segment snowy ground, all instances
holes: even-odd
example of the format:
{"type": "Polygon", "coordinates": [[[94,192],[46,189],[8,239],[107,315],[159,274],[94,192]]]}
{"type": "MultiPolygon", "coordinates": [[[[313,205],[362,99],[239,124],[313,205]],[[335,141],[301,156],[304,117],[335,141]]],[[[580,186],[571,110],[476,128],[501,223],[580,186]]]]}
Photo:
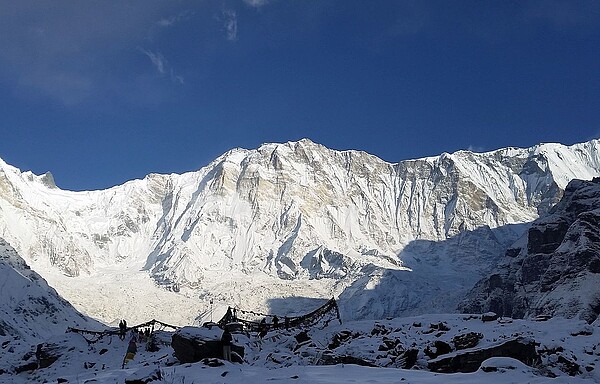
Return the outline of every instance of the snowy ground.
{"type": "Polygon", "coordinates": [[[146,378],[153,372],[160,372],[162,379],[156,383],[257,383],[261,382],[302,383],[519,383],[600,383],[600,331],[598,324],[588,325],[580,321],[557,318],[546,321],[509,320],[482,322],[480,316],[454,315],[427,315],[416,317],[377,321],[366,321],[330,325],[322,329],[312,328],[308,330],[309,341],[299,344],[295,337],[301,330],[271,332],[262,340],[255,335],[235,334],[235,343],[245,346],[245,364],[226,363],[213,368],[202,363],[178,364],[170,344],[172,334],[168,332],[157,332],[160,350],[156,352],[147,352],[141,342],[136,358],[120,369],[129,342],[114,336],[108,336],[90,344],[80,335],[71,333],[59,335],[47,342],[59,345],[62,355],[51,367],[14,374],[13,367],[27,363],[22,354],[33,350],[31,346],[2,342],[0,369],[5,371],[0,377],[0,383],[32,383],[55,382],[60,378],[70,383],[123,383],[127,379],[146,378]],[[431,359],[424,352],[428,346],[431,351],[434,341],[443,341],[451,345],[454,337],[469,332],[476,332],[484,335],[473,350],[480,349],[519,337],[530,338],[539,343],[536,350],[543,351],[541,362],[531,367],[508,357],[497,357],[486,360],[482,365],[489,368],[471,373],[442,374],[428,371],[427,364],[431,359]],[[393,357],[408,348],[417,348],[419,352],[415,366],[411,369],[396,368],[401,362],[393,357]],[[356,366],[352,364],[322,365],[325,361],[348,356],[370,363],[377,367],[356,366]],[[560,359],[576,363],[579,367],[575,376],[569,376],[567,367],[560,359]],[[390,342],[395,346],[390,349],[381,347],[390,342]],[[335,339],[338,345],[330,345],[335,339]]]}

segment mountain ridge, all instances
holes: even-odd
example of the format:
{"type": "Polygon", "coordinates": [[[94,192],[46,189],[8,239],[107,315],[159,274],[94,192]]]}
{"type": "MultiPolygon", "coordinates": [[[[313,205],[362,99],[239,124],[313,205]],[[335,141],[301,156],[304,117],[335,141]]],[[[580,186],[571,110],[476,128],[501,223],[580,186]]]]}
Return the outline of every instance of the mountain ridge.
{"type": "MultiPolygon", "coordinates": [[[[573,145],[543,144],[530,148],[506,148],[480,154],[464,151],[391,164],[362,151],[335,151],[305,139],[295,142],[263,144],[255,150],[232,149],[197,171],[180,174],[153,174],[105,190],[72,192],[49,185],[50,176],[36,176],[0,162],[0,233],[33,265],[72,301],[81,303],[98,316],[91,299],[68,285],[99,280],[103,274],[119,273],[144,274],[151,277],[146,289],[179,290],[175,295],[201,299],[194,311],[198,312],[212,298],[219,298],[218,313],[229,304],[265,308],[269,297],[255,294],[256,286],[273,287],[271,296],[280,297],[293,294],[315,299],[340,295],[361,278],[371,279],[364,271],[411,271],[405,260],[450,260],[451,270],[463,271],[471,277],[460,280],[469,285],[485,275],[503,252],[501,248],[521,235],[512,229],[495,231],[487,242],[478,243],[470,234],[485,228],[493,229],[532,221],[557,203],[571,178],[591,178],[600,174],[600,140],[573,145]],[[486,255],[481,265],[467,265],[460,257],[480,252],[486,255]],[[459,255],[448,255],[446,239],[459,238],[466,247],[449,247],[459,255]],[[423,250],[418,247],[406,248],[416,240],[433,242],[423,250]],[[423,252],[432,253],[435,257],[420,257],[423,252]]],[[[455,284],[439,282],[429,288],[440,291],[453,288],[455,284]]],[[[359,313],[368,318],[369,309],[348,307],[347,314],[359,313]]],[[[103,321],[114,321],[119,313],[101,314],[103,321]]],[[[418,313],[426,308],[414,302],[408,310],[418,313]]],[[[406,284],[424,287],[411,276],[406,284]]],[[[382,316],[403,314],[386,311],[382,316]]],[[[436,271],[432,264],[423,270],[436,271]]]]}

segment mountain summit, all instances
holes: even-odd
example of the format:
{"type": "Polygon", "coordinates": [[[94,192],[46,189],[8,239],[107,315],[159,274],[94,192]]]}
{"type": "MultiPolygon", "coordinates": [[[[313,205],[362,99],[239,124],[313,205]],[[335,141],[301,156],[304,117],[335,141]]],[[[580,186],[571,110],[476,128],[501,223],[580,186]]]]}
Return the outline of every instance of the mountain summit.
{"type": "Polygon", "coordinates": [[[568,182],[574,178],[587,179],[600,175],[600,139],[571,146],[545,143],[528,149],[508,148],[485,153],[465,151],[392,164],[361,151],[335,151],[306,139],[280,144],[265,144],[255,150],[233,149],[196,172],[166,175],[154,174],[106,190],[77,192],[60,190],[49,175],[40,176],[18,170],[0,160],[0,234],[65,297],[88,314],[108,322],[123,317],[123,312],[144,322],[147,315],[178,323],[191,322],[202,310],[205,321],[214,308],[216,316],[229,305],[285,314],[309,302],[337,295],[346,318],[381,317],[452,309],[467,290],[490,271],[508,245],[515,241],[529,223],[558,203],[568,182]]]}

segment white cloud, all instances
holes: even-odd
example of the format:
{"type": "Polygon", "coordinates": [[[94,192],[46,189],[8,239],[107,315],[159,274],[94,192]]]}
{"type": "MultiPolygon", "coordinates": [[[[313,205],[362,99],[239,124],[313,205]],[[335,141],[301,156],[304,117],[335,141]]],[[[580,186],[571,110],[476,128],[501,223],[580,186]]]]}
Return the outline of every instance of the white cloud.
{"type": "Polygon", "coordinates": [[[161,27],[170,27],[182,21],[190,19],[193,16],[194,12],[190,10],[185,10],[187,11],[180,12],[179,14],[164,18],[161,18],[156,24],[161,27]]]}
{"type": "Polygon", "coordinates": [[[140,48],[139,48],[142,53],[143,53],[149,58],[156,69],[160,74],[164,74],[165,72],[165,68],[167,64],[166,60],[163,55],[159,52],[154,53],[154,52],[140,48]]]}
{"type": "Polygon", "coordinates": [[[480,146],[473,145],[469,145],[467,150],[471,152],[479,153],[484,152],[487,150],[484,147],[480,146]]]}
{"type": "Polygon", "coordinates": [[[223,9],[222,11],[224,26],[226,34],[227,39],[231,41],[237,40],[238,27],[237,18],[237,14],[235,10],[227,9],[223,9]]]}
{"type": "Polygon", "coordinates": [[[257,8],[261,7],[269,3],[269,0],[242,0],[248,5],[257,8]]]}
{"type": "Polygon", "coordinates": [[[173,83],[184,84],[184,80],[183,76],[177,74],[174,70],[169,64],[167,60],[162,53],[157,51],[153,52],[149,50],[141,48],[138,48],[138,50],[149,58],[152,64],[158,73],[162,76],[168,74],[168,76],[173,83]]]}
{"type": "Polygon", "coordinates": [[[171,81],[175,82],[173,83],[178,83],[182,85],[184,84],[184,79],[182,76],[175,74],[175,73],[172,68],[170,71],[170,75],[171,81]]]}

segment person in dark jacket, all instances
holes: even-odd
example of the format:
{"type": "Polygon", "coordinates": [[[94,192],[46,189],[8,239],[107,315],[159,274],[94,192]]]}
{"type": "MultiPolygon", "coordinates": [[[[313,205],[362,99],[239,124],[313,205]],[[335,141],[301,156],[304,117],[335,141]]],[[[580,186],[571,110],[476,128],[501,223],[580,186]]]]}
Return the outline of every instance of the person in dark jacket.
{"type": "Polygon", "coordinates": [[[226,329],[225,329],[222,335],[221,339],[223,351],[223,358],[228,361],[231,361],[231,347],[233,338],[231,333],[226,329]]]}
{"type": "Polygon", "coordinates": [[[268,326],[267,326],[265,317],[263,318],[259,324],[258,328],[259,332],[259,337],[262,339],[267,333],[268,326]]]}

